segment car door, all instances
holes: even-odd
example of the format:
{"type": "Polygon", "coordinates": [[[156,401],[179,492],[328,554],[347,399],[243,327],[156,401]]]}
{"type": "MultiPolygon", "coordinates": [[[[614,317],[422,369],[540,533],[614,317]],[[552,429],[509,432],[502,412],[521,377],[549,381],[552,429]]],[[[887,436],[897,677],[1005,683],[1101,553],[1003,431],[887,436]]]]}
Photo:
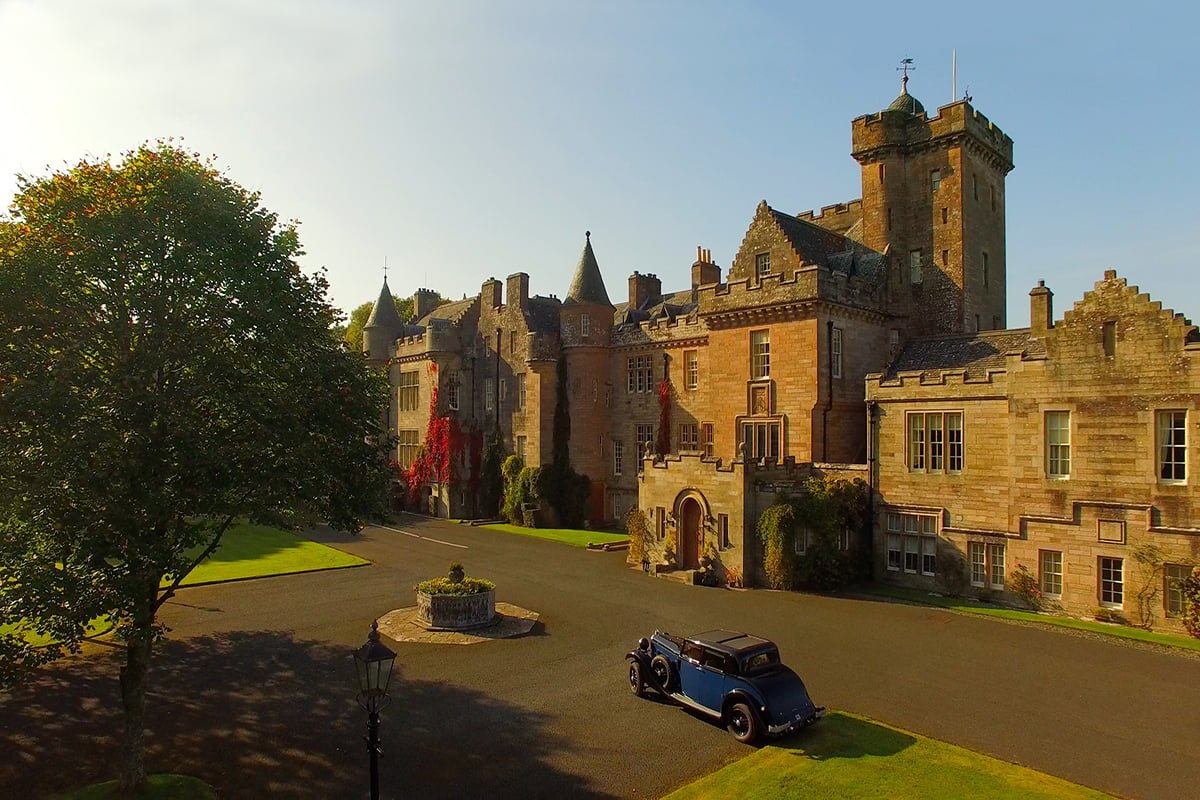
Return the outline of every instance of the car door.
{"type": "Polygon", "coordinates": [[[706,648],[696,642],[685,642],[679,664],[679,676],[681,693],[692,702],[711,710],[713,706],[704,700],[711,695],[711,673],[703,666],[706,648]]]}

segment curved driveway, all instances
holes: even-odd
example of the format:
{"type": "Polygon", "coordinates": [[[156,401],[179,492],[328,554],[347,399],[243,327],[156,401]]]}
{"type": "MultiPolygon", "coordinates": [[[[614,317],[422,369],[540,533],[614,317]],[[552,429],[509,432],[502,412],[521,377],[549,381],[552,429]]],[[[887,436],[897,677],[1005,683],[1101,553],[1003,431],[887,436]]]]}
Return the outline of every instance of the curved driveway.
{"type": "MultiPolygon", "coordinates": [[[[471,574],[496,580],[498,599],[540,612],[540,623],[528,637],[467,646],[391,643],[399,653],[393,705],[384,711],[382,775],[385,797],[655,797],[748,753],[721,729],[673,707],[632,697],[626,689],[622,655],[638,638],[657,628],[683,633],[712,628],[746,629],[775,639],[818,701],[1123,796],[1153,799],[1189,796],[1200,783],[1200,660],[1185,655],[933,609],[872,601],[765,591],[732,592],[654,580],[624,566],[624,553],[592,553],[560,544],[408,516],[394,526],[412,535],[372,527],[356,537],[328,534],[314,537],[374,561],[369,567],[184,589],[163,616],[173,630],[152,674],[150,769],[197,774],[217,785],[222,797],[351,797],[364,793],[363,714],[354,706],[350,649],[362,642],[372,617],[412,604],[412,585],[460,559],[471,574]]],[[[0,786],[29,797],[111,775],[119,725],[114,659],[102,649],[56,667],[0,701],[0,749],[15,756],[0,765],[0,786]]]]}

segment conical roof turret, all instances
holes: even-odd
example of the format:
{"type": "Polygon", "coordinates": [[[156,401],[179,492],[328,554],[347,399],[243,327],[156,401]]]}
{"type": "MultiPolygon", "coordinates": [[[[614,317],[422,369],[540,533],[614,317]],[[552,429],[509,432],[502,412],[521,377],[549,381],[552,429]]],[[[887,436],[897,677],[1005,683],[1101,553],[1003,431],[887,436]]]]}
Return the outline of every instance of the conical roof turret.
{"type": "Polygon", "coordinates": [[[364,330],[371,328],[381,328],[388,331],[394,331],[398,334],[404,324],[396,310],[394,300],[387,283],[385,275],[380,293],[364,326],[364,330]]]}
{"type": "Polygon", "coordinates": [[[602,305],[612,308],[590,241],[590,231],[585,232],[586,242],[564,302],[564,304],[572,303],[602,305]]]}

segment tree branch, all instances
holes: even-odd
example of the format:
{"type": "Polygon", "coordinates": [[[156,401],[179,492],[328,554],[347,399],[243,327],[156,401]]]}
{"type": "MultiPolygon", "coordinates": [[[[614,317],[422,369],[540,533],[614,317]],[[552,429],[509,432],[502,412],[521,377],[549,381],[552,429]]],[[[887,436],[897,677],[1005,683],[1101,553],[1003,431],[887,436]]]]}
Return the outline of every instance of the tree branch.
{"type": "Polygon", "coordinates": [[[191,563],[186,570],[181,571],[174,579],[172,583],[162,592],[151,608],[151,615],[156,614],[163,604],[173,596],[183,580],[204,560],[212,554],[218,546],[223,536],[235,517],[235,513],[230,513],[218,528],[214,536],[205,548],[191,563]]]}

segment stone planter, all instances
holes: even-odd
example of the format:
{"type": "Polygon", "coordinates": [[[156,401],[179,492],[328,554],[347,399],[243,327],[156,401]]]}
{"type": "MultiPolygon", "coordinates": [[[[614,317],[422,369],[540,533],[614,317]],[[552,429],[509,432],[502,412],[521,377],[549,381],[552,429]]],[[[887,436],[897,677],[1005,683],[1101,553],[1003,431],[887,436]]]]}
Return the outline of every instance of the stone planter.
{"type": "Polygon", "coordinates": [[[487,591],[464,595],[433,594],[417,591],[417,623],[430,630],[460,631],[483,627],[493,624],[496,620],[495,603],[495,589],[487,591]]]}

